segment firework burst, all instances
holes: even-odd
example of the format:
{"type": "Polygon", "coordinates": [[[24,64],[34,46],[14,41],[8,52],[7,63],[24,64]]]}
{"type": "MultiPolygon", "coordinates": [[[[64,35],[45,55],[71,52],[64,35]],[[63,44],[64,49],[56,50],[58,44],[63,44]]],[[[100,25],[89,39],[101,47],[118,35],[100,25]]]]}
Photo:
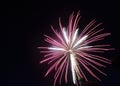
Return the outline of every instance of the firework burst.
{"type": "Polygon", "coordinates": [[[69,22],[67,27],[66,28],[62,26],[60,18],[59,17],[59,21],[60,33],[51,26],[53,32],[57,38],[58,39],[54,39],[53,37],[47,35],[43,35],[46,37],[45,41],[50,44],[51,44],[51,47],[40,47],[38,48],[43,49],[39,52],[46,54],[44,55],[44,59],[41,61],[39,62],[42,63],[46,62],[49,64],[53,63],[52,64],[48,70],[45,75],[46,76],[51,72],[54,70],[55,70],[54,81],[54,86],[55,86],[57,79],[61,85],[61,80],[63,77],[66,83],[68,82],[68,77],[69,64],[71,70],[73,82],[74,84],[78,85],[78,82],[76,82],[82,78],[88,81],[88,80],[84,72],[81,67],[81,66],[91,75],[95,78],[100,81],[99,77],[95,75],[95,74],[90,68],[90,67],[96,70],[101,73],[101,74],[106,75],[105,73],[100,70],[97,66],[103,67],[107,67],[105,65],[101,64],[101,62],[104,63],[111,64],[111,61],[96,54],[95,53],[103,52],[109,50],[113,49],[108,47],[110,46],[109,44],[91,45],[91,43],[93,43],[97,41],[103,40],[106,36],[110,35],[110,33],[99,33],[104,29],[97,29],[101,24],[102,23],[96,24],[96,20],[92,20],[83,30],[79,35],[78,32],[79,28],[77,27],[78,25],[78,23],[81,17],[80,16],[80,12],[78,12],[76,16],[72,13],[69,18],[69,22]],[[95,52],[93,53],[90,52],[95,52]]]}

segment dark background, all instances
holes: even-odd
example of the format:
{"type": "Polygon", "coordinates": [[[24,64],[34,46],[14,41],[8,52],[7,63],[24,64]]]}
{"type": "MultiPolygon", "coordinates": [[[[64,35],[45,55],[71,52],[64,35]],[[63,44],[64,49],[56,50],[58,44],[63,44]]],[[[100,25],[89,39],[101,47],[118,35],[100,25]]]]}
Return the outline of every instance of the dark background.
{"type": "MultiPolygon", "coordinates": [[[[37,47],[42,45],[43,46],[46,44],[43,40],[43,34],[51,34],[52,30],[51,32],[50,26],[51,24],[57,28],[58,26],[58,17],[61,17],[63,23],[67,22],[67,21],[69,14],[75,11],[75,14],[80,9],[83,20],[83,23],[87,24],[91,20],[94,18],[99,21],[104,23],[105,30],[106,32],[110,32],[112,35],[108,37],[108,43],[109,43],[117,50],[113,51],[110,51],[106,56],[110,58],[112,60],[113,64],[107,67],[106,71],[108,75],[107,77],[102,77],[102,81],[100,82],[96,82],[90,81],[87,86],[93,86],[93,84],[98,84],[101,86],[120,86],[120,69],[119,65],[120,61],[120,33],[119,28],[120,30],[120,23],[119,25],[120,19],[120,7],[119,2],[107,0],[107,1],[102,0],[98,1],[99,0],[93,1],[90,0],[86,1],[82,0],[74,1],[76,0],[70,1],[71,0],[61,1],[62,0],[50,1],[33,0],[31,1],[16,1],[10,2],[10,4],[8,7],[8,55],[8,86],[52,86],[53,82],[52,74],[50,75],[46,78],[44,78],[45,71],[48,69],[47,65],[43,64],[44,65],[39,64],[40,59],[44,56],[40,54],[38,49],[37,48],[37,47]]],[[[69,78],[69,81],[67,85],[62,84],[62,86],[74,86],[69,78]]]]}

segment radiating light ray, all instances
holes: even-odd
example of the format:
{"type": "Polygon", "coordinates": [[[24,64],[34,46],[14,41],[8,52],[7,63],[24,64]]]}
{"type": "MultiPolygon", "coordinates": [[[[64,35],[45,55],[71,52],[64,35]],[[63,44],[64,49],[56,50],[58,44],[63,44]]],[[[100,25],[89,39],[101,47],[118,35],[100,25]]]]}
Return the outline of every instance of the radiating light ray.
{"type": "Polygon", "coordinates": [[[63,35],[66,42],[68,45],[69,40],[67,35],[67,31],[66,33],[65,28],[63,28],[63,35]]]}
{"type": "Polygon", "coordinates": [[[76,83],[76,79],[75,70],[76,63],[74,55],[71,53],[70,55],[71,67],[72,73],[73,81],[74,85],[76,83]]]}
{"type": "Polygon", "coordinates": [[[92,46],[84,46],[76,49],[78,50],[88,48],[94,47],[92,46]]]}
{"type": "Polygon", "coordinates": [[[49,47],[48,49],[52,50],[56,50],[65,51],[65,49],[56,47],[49,47]]]}
{"type": "Polygon", "coordinates": [[[70,44],[74,44],[73,43],[77,37],[78,31],[80,29],[76,29],[76,30],[73,36],[72,43],[70,44]]]}
{"type": "Polygon", "coordinates": [[[108,48],[111,46],[108,44],[101,44],[91,45],[91,43],[93,43],[97,41],[101,41],[107,36],[111,34],[109,33],[105,33],[101,34],[100,32],[104,30],[102,29],[98,29],[98,27],[103,23],[96,24],[96,23],[95,19],[90,22],[83,30],[80,34],[78,34],[79,28],[77,27],[78,25],[78,23],[81,17],[80,18],[80,13],[79,11],[75,17],[74,13],[74,11],[70,16],[67,28],[62,26],[60,18],[59,17],[59,22],[60,32],[59,32],[52,27],[54,26],[51,26],[53,32],[57,38],[55,40],[54,37],[52,37],[47,35],[43,35],[46,37],[45,41],[50,44],[51,44],[52,47],[39,47],[37,48],[41,49],[40,53],[44,53],[44,59],[39,62],[41,63],[45,63],[45,62],[49,65],[51,64],[50,68],[48,70],[45,75],[46,76],[52,72],[53,70],[55,71],[54,80],[54,86],[56,85],[57,80],[59,80],[60,85],[63,78],[63,76],[66,84],[68,81],[68,73],[69,69],[71,69],[72,76],[73,82],[76,85],[78,85],[78,81],[81,79],[86,79],[84,80],[88,81],[88,79],[83,70],[82,69],[82,68],[86,69],[87,74],[88,73],[95,78],[100,81],[100,78],[96,75],[94,71],[91,70],[91,67],[92,68],[97,71],[106,76],[106,74],[99,69],[98,66],[103,68],[106,67],[105,64],[101,64],[104,63],[111,64],[111,62],[110,60],[98,55],[97,54],[98,53],[105,52],[103,51],[113,50],[113,48],[108,48]],[[97,53],[95,54],[91,53],[92,52],[97,53]],[[70,64],[70,68],[69,67],[70,64]]]}
{"type": "Polygon", "coordinates": [[[76,42],[76,43],[73,47],[73,48],[77,46],[85,40],[86,40],[88,36],[86,35],[84,36],[76,42]]]}

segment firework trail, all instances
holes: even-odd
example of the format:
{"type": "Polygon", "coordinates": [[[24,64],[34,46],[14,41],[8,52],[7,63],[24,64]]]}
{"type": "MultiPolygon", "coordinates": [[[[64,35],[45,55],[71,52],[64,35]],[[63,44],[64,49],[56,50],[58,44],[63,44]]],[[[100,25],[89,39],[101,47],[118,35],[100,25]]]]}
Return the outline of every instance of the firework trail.
{"type": "Polygon", "coordinates": [[[64,79],[67,84],[68,80],[68,76],[69,64],[71,70],[73,82],[74,84],[78,85],[78,82],[76,82],[82,78],[88,81],[88,80],[84,72],[81,67],[81,66],[91,75],[95,78],[100,81],[99,77],[95,75],[95,74],[90,68],[90,67],[96,70],[102,74],[105,75],[107,75],[99,69],[98,66],[102,67],[106,67],[105,65],[101,64],[101,62],[104,63],[111,64],[111,61],[96,54],[94,53],[99,53],[113,49],[108,47],[110,46],[109,44],[91,45],[93,43],[102,40],[107,36],[111,34],[109,33],[99,33],[104,30],[102,29],[97,29],[101,24],[102,23],[96,24],[96,20],[92,20],[83,30],[79,35],[78,32],[79,28],[77,27],[78,25],[78,23],[81,17],[80,14],[80,12],[79,11],[75,17],[74,13],[74,11],[71,15],[70,14],[68,26],[66,28],[62,26],[60,18],[59,17],[59,21],[60,33],[51,26],[53,32],[57,38],[58,39],[54,39],[53,37],[47,35],[43,35],[46,37],[45,41],[50,44],[51,44],[51,47],[40,47],[38,48],[43,49],[39,52],[46,54],[44,55],[44,59],[39,63],[43,63],[45,62],[49,64],[52,64],[48,70],[45,75],[46,76],[51,72],[54,70],[55,70],[54,81],[54,86],[55,86],[57,79],[61,85],[61,79],[65,78],[64,79]]]}

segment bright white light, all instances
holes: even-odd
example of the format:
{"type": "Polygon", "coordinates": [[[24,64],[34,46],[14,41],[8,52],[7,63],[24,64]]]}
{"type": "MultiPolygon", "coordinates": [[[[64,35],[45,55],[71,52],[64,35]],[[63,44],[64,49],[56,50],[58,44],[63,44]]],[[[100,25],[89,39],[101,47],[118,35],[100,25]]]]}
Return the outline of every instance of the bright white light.
{"type": "Polygon", "coordinates": [[[73,36],[72,43],[74,43],[74,42],[77,37],[78,30],[77,28],[73,36]]]}
{"type": "Polygon", "coordinates": [[[63,28],[63,35],[66,42],[68,45],[69,40],[67,35],[67,31],[66,33],[65,28],[63,28]]]}
{"type": "Polygon", "coordinates": [[[65,49],[61,48],[54,47],[50,47],[47,49],[54,50],[58,50],[65,51],[65,49]]]}
{"type": "Polygon", "coordinates": [[[86,35],[84,36],[78,41],[77,42],[73,47],[73,48],[80,44],[85,40],[86,40],[88,36],[86,35]]]}
{"type": "Polygon", "coordinates": [[[70,54],[71,66],[72,71],[73,83],[75,84],[76,83],[76,79],[75,70],[76,63],[75,58],[73,54],[70,54]]]}

